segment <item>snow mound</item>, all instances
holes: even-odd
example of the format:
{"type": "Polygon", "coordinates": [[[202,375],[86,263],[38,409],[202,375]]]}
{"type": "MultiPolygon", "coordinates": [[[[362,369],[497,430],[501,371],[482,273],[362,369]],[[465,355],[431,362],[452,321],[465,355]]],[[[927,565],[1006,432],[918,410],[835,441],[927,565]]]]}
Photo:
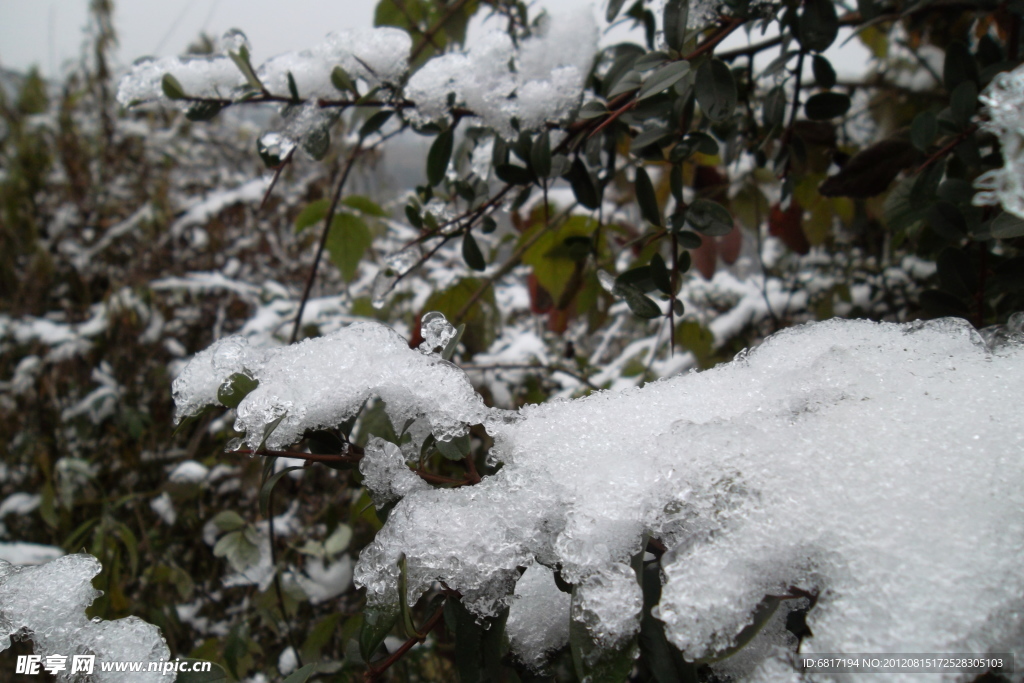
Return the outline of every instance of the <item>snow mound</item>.
{"type": "Polygon", "coordinates": [[[384,400],[391,422],[400,430],[409,421],[424,416],[437,440],[448,441],[465,433],[468,425],[481,423],[489,412],[461,369],[435,355],[410,349],[406,340],[390,328],[376,323],[359,322],[322,337],[282,348],[254,349],[244,337],[226,337],[195,356],[172,385],[178,419],[196,413],[208,404],[219,404],[218,391],[233,375],[242,374],[260,382],[237,406],[235,430],[245,433],[244,444],[256,450],[275,421],[281,421],[266,439],[268,449],[278,449],[300,441],[305,430],[335,426],[358,413],[366,399],[376,397],[384,400]]]}
{"type": "Polygon", "coordinates": [[[406,97],[417,104],[414,115],[420,122],[432,122],[444,119],[448,114],[448,99],[453,93],[456,103],[462,103],[507,140],[517,135],[511,120],[517,117],[521,131],[536,130],[546,122],[565,119],[578,104],[597,48],[597,30],[591,7],[585,6],[553,17],[545,15],[535,34],[522,42],[518,51],[506,33],[495,30],[484,36],[465,54],[447,54],[433,58],[411,77],[406,88],[406,97]]]}
{"type": "Polygon", "coordinates": [[[784,330],[727,365],[650,384],[644,388],[522,408],[520,419],[486,423],[496,442],[490,457],[504,467],[472,488],[413,490],[393,508],[384,527],[360,558],[354,575],[372,605],[397,602],[399,555],[408,558],[409,598],[414,601],[437,580],[462,593],[466,607],[483,618],[512,603],[510,638],[523,661],[536,662],[563,637],[550,623],[552,587],[519,575],[536,562],[559,571],[562,579],[577,586],[571,613],[601,645],[617,645],[636,632],[642,602],[628,565],[648,533],[669,548],[662,560],[666,580],[655,616],[665,622],[667,635],[691,659],[705,658],[730,646],[766,595],[788,595],[792,588],[819,596],[801,652],[1013,652],[1024,655],[1024,514],[1024,441],[1019,412],[1024,399],[1024,345],[1017,340],[994,355],[965,320],[947,319],[903,325],[837,320],[784,330]]]}
{"type": "MultiPolygon", "coordinates": [[[[76,655],[96,655],[96,661],[93,674],[88,680],[100,683],[116,683],[124,679],[124,673],[101,671],[100,662],[140,661],[145,662],[166,662],[170,657],[170,652],[158,628],[134,616],[113,621],[89,620],[84,611],[101,593],[92,587],[91,580],[102,570],[99,561],[91,555],[77,554],[58,558],[41,566],[21,567],[0,560],[0,652],[11,646],[11,638],[28,637],[34,642],[35,653],[43,656],[62,655],[67,657],[65,670],[58,675],[58,680],[67,681],[77,678],[71,675],[72,657],[76,655]]],[[[132,673],[133,681],[170,681],[159,671],[151,672],[132,673]]]]}

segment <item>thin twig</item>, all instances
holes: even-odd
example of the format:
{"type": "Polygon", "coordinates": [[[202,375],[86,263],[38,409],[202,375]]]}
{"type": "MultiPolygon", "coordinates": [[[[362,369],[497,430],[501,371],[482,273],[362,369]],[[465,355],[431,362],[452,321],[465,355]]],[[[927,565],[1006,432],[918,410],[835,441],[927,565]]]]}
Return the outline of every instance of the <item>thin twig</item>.
{"type": "Polygon", "coordinates": [[[337,185],[324,221],[324,226],[311,269],[306,282],[295,320],[291,336],[290,343],[295,343],[298,337],[303,313],[311,291],[321,257],[326,245],[335,213],[348,177],[356,159],[362,149],[362,137],[349,154],[337,185]]]}
{"type": "Polygon", "coordinates": [[[274,491],[271,487],[268,498],[268,530],[271,559],[271,564],[274,569],[273,580],[277,602],[280,610],[286,638],[295,655],[298,666],[302,667],[301,655],[293,637],[292,626],[286,610],[279,572],[277,570],[276,538],[273,513],[274,491]]]}
{"type": "Polygon", "coordinates": [[[378,679],[383,673],[400,659],[413,647],[419,643],[423,642],[429,634],[437,625],[443,616],[446,601],[439,606],[435,612],[426,623],[420,633],[415,636],[409,638],[403,645],[378,666],[370,666],[366,672],[365,681],[372,683],[378,679]]]}
{"type": "Polygon", "coordinates": [[[444,15],[432,26],[428,28],[426,32],[421,32],[424,39],[421,43],[414,47],[409,57],[409,64],[414,63],[417,58],[427,44],[432,44],[437,50],[443,49],[434,42],[434,37],[439,30],[447,23],[456,12],[461,10],[468,0],[458,0],[448,7],[444,15]]]}

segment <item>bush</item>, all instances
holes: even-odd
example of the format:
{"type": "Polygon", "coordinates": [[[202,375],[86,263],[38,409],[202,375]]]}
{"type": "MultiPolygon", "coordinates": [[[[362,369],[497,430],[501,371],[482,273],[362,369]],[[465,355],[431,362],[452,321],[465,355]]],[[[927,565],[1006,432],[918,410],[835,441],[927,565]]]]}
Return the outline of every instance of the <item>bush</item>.
{"type": "MultiPolygon", "coordinates": [[[[612,679],[727,676],[725,670],[684,661],[677,635],[650,646],[666,539],[652,538],[634,554],[636,574],[645,577],[639,654],[579,631],[544,663],[507,657],[501,628],[508,611],[485,609],[454,587],[434,587],[418,605],[372,602],[349,588],[355,553],[374,546],[398,498],[426,486],[488,486],[501,467],[488,453],[501,429],[459,414],[447,428],[405,422],[432,411],[419,404],[396,413],[408,390],[352,381],[359,399],[302,395],[285,413],[197,412],[204,402],[239,408],[266,361],[260,350],[307,338],[346,339],[351,321],[386,321],[418,348],[461,365],[488,406],[505,408],[634,387],[693,368],[709,368],[784,327],[838,316],[895,322],[947,315],[964,317],[992,344],[1017,333],[1005,324],[1021,302],[1021,210],[1016,176],[1020,15],[1015,8],[858,3],[857,11],[831,2],[702,5],[668,2],[661,14],[643,3],[609,2],[605,19],[633,24],[644,40],[598,48],[598,28],[587,14],[536,13],[523,3],[381,0],[374,29],[329,38],[309,51],[252,65],[244,35],[233,31],[208,53],[138,63],[118,84],[116,116],[100,30],[96,60],[68,78],[58,93],[33,73],[3,99],[0,281],[6,293],[0,320],[4,378],[0,419],[11,457],[2,493],[31,493],[30,512],[4,519],[9,535],[97,556],[104,566],[90,617],[140,616],[161,627],[173,653],[218,661],[235,679],[318,661],[325,678],[397,676],[424,680],[535,675],[537,662],[564,680],[585,676],[597,661],[612,679]],[[215,362],[199,398],[177,395],[179,416],[197,414],[172,433],[171,379],[184,372],[186,359],[230,333],[248,340],[225,385],[215,362]],[[389,196],[374,168],[396,157],[415,156],[418,182],[389,196]],[[870,51],[871,61],[852,78],[830,49],[847,36],[870,51]],[[389,633],[427,644],[386,659],[379,647],[389,633]],[[500,27],[465,51],[467,25],[474,16],[500,27]],[[289,439],[276,443],[295,414],[320,408],[334,421],[295,419],[289,439]],[[722,44],[741,30],[771,32],[745,47],[722,44]],[[624,657],[586,661],[595,643],[624,657]],[[415,133],[430,141],[416,154],[415,133]]],[[[392,578],[423,582],[422,568],[411,555],[392,578]]],[[[588,578],[557,575],[564,590],[588,578]]],[[[813,606],[816,593],[786,596],[813,606]]],[[[100,5],[96,25],[110,26],[100,5]]]]}

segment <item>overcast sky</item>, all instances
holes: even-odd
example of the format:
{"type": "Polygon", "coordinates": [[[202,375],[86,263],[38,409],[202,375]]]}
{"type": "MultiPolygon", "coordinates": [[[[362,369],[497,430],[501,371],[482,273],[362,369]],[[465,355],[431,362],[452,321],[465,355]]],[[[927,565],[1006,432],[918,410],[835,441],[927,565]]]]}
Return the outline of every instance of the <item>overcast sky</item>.
{"type": "MultiPolygon", "coordinates": [[[[349,28],[371,27],[376,0],[114,0],[119,46],[116,64],[126,66],[143,55],[163,56],[181,54],[203,31],[216,38],[229,28],[238,28],[246,32],[253,49],[253,60],[257,64],[272,56],[288,51],[306,48],[320,41],[328,32],[349,28]]],[[[65,60],[75,60],[81,55],[89,0],[0,0],[0,67],[22,71],[37,63],[47,76],[57,75],[65,60]]],[[[839,48],[849,32],[844,30],[839,39],[827,53],[841,78],[862,75],[870,57],[868,52],[856,39],[839,48]]],[[[532,4],[561,9],[569,6],[592,5],[604,28],[603,15],[607,0],[535,0],[532,4]]],[[[743,31],[737,31],[721,47],[725,49],[763,39],[757,30],[748,38],[743,31]]],[[[620,24],[619,28],[601,39],[604,44],[629,39],[627,28],[620,24]]],[[[760,56],[758,67],[774,58],[777,54],[771,51],[760,56]]],[[[642,42],[640,33],[631,39],[642,42]]]]}
{"type": "MultiPolygon", "coordinates": [[[[340,29],[372,26],[375,0],[191,0],[115,0],[115,20],[120,46],[118,54],[120,63],[127,65],[140,56],[181,54],[202,30],[215,37],[232,27],[241,28],[250,39],[256,63],[281,52],[303,48],[320,41],[328,32],[340,29]]],[[[0,66],[23,71],[35,62],[48,76],[57,73],[63,60],[76,59],[81,53],[89,0],[0,0],[0,66]]]]}

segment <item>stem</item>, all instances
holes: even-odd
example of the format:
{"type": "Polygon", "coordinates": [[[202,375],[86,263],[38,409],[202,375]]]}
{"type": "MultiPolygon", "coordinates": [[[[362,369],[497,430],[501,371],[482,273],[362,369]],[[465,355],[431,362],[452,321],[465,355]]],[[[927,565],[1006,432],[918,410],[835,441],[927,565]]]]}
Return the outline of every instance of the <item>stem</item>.
{"type": "Polygon", "coordinates": [[[301,325],[302,316],[315,279],[319,263],[329,235],[332,222],[346,182],[355,160],[362,149],[362,138],[354,147],[348,157],[335,190],[332,200],[325,218],[323,230],[309,275],[306,282],[295,320],[291,336],[290,343],[294,343],[297,339],[301,325]]]}
{"type": "Polygon", "coordinates": [[[272,567],[274,568],[273,582],[278,606],[280,610],[287,642],[295,654],[298,667],[302,666],[301,656],[293,638],[292,627],[286,611],[279,573],[277,567],[276,537],[274,523],[273,507],[274,499],[274,492],[272,488],[268,497],[268,532],[272,567]]]}
{"type": "Polygon", "coordinates": [[[446,601],[444,601],[426,623],[423,628],[420,635],[410,637],[400,648],[377,667],[369,667],[365,679],[368,683],[372,683],[378,679],[383,673],[400,659],[413,647],[417,644],[424,641],[429,634],[437,625],[443,616],[446,601]]]}
{"type": "Polygon", "coordinates": [[[427,44],[432,44],[438,50],[443,49],[434,42],[434,37],[439,30],[448,22],[455,13],[461,10],[468,0],[457,0],[453,4],[448,7],[444,15],[432,26],[425,32],[420,31],[424,40],[416,46],[411,52],[408,60],[410,64],[414,63],[427,44]]]}

